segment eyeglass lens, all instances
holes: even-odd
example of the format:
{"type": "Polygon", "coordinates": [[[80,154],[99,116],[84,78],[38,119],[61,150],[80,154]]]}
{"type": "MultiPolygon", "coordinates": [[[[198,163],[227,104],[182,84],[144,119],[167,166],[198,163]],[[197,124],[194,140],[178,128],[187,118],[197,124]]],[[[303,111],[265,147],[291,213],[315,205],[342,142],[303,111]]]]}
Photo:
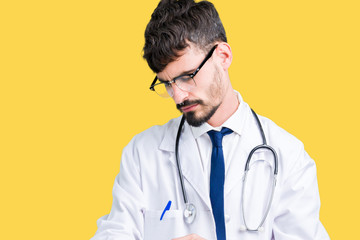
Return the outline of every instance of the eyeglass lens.
{"type": "MultiPolygon", "coordinates": [[[[183,91],[190,92],[196,87],[196,83],[193,78],[192,78],[189,76],[181,76],[181,77],[174,79],[174,82],[177,87],[181,90],[183,91]]],[[[154,91],[155,89],[156,93],[162,97],[173,97],[174,93],[172,84],[170,83],[162,83],[154,86],[154,91]]]]}

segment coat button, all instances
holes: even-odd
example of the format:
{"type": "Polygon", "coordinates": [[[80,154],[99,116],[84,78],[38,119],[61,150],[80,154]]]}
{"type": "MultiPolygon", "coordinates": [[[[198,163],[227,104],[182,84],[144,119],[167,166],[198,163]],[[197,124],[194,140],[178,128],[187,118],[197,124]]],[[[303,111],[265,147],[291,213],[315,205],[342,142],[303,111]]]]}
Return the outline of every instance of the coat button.
{"type": "Polygon", "coordinates": [[[227,224],[230,220],[230,216],[227,214],[225,214],[225,221],[227,224]]]}

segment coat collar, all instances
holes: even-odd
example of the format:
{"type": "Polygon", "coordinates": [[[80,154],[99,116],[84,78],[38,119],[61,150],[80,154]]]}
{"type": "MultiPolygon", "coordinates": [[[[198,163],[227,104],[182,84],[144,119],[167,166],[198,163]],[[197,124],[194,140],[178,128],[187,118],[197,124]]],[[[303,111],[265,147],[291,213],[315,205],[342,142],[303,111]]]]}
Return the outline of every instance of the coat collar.
{"type": "MultiPolygon", "coordinates": [[[[170,152],[175,152],[175,143],[177,131],[180,123],[181,119],[182,116],[180,116],[176,118],[171,120],[167,123],[166,123],[164,127],[165,127],[164,135],[161,142],[158,149],[170,152]]],[[[182,133],[183,135],[184,129],[184,128],[183,128],[182,133]]],[[[184,125],[188,124],[186,123],[186,121],[184,125]]]]}

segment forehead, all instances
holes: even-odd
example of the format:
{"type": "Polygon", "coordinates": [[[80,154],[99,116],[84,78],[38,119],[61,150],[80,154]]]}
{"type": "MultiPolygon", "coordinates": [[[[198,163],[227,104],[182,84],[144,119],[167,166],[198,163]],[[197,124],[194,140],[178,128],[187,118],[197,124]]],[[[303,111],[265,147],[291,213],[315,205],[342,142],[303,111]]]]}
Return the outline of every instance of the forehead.
{"type": "Polygon", "coordinates": [[[189,44],[189,46],[183,50],[179,52],[180,57],[179,57],[175,60],[167,65],[163,71],[157,74],[158,78],[162,79],[163,80],[170,80],[178,76],[188,72],[194,71],[199,65],[203,59],[204,57],[204,52],[193,44],[189,44]]]}

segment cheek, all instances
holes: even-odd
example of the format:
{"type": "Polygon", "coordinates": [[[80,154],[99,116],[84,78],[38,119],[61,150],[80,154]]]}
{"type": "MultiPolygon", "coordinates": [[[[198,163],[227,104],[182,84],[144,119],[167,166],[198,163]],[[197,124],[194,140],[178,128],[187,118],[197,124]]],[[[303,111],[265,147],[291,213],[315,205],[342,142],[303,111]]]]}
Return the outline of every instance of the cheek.
{"type": "Polygon", "coordinates": [[[220,74],[216,68],[214,67],[212,72],[206,75],[201,75],[201,77],[196,84],[197,84],[196,90],[190,93],[189,94],[195,99],[200,99],[204,101],[206,105],[216,105],[221,101],[224,90],[223,88],[220,74]]]}
{"type": "Polygon", "coordinates": [[[218,72],[215,72],[213,79],[209,88],[209,93],[208,93],[212,100],[213,99],[220,100],[222,97],[224,90],[222,86],[222,84],[220,76],[218,72]]]}

